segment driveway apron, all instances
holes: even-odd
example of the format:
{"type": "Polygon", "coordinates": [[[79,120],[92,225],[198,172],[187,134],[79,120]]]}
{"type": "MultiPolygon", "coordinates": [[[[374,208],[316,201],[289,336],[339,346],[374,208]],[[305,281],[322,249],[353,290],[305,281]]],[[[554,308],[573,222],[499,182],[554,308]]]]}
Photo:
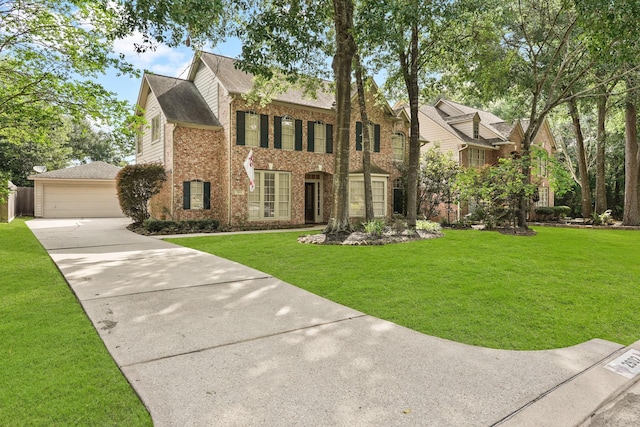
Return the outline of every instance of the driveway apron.
{"type": "Polygon", "coordinates": [[[428,336],[332,302],[281,281],[269,275],[225,259],[127,231],[128,219],[40,219],[27,222],[64,276],[118,365],[147,407],[156,426],[370,426],[419,426],[568,425],[579,423],[606,401],[612,389],[620,390],[630,381],[603,366],[626,351],[621,345],[597,339],[569,348],[544,351],[508,351],[475,347],[428,336]]]}

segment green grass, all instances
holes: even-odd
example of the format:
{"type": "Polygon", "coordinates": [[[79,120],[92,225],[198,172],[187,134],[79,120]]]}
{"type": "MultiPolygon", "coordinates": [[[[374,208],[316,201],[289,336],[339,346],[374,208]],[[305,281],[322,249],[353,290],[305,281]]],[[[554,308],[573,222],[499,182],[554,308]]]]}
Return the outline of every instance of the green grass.
{"type": "Polygon", "coordinates": [[[46,426],[59,425],[106,426],[151,426],[150,416],[118,368],[58,270],[26,225],[24,219],[16,219],[11,224],[0,223],[0,426],[46,426]]]}
{"type": "Polygon", "coordinates": [[[384,246],[356,247],[306,245],[297,243],[296,238],[300,233],[253,234],[174,239],[170,241],[243,263],[322,296],[368,314],[385,319],[424,333],[469,344],[497,348],[526,350],[565,347],[597,337],[627,345],[640,339],[640,233],[635,231],[538,228],[534,237],[512,236],[491,232],[446,230],[444,238],[384,246]]]}

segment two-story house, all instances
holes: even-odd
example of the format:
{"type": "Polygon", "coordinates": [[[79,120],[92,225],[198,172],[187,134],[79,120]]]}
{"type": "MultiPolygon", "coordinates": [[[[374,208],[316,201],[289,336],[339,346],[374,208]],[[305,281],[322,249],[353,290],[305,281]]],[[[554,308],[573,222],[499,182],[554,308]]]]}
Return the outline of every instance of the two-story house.
{"type": "MultiPolygon", "coordinates": [[[[508,123],[489,112],[467,106],[445,99],[440,99],[433,105],[424,105],[419,108],[420,139],[428,142],[423,145],[423,151],[437,145],[443,153],[447,153],[463,167],[478,167],[497,164],[499,158],[507,158],[514,152],[521,152],[524,133],[528,126],[528,120],[517,120],[513,123],[508,123]]],[[[532,174],[539,184],[537,201],[534,207],[553,206],[554,202],[553,192],[550,188],[548,174],[545,159],[537,162],[532,174]]],[[[532,140],[532,144],[543,149],[551,156],[556,150],[556,143],[547,120],[532,140]]],[[[462,213],[467,213],[463,206],[462,213]]]]}
{"type": "MultiPolygon", "coordinates": [[[[267,105],[246,101],[254,85],[254,76],[235,68],[234,59],[199,51],[194,58],[188,77],[181,79],[150,74],[144,74],[138,100],[139,112],[146,121],[138,137],[136,163],[160,162],[167,171],[168,179],[161,192],[151,200],[152,215],[157,218],[190,219],[215,218],[225,225],[292,225],[327,222],[331,211],[334,165],[335,115],[334,94],[328,90],[320,91],[312,98],[304,95],[303,90],[291,89],[272,97],[267,105]],[[252,151],[256,185],[251,188],[243,163],[252,151]]],[[[408,124],[404,113],[396,114],[385,101],[381,103],[374,87],[367,95],[369,126],[372,142],[371,147],[373,200],[375,216],[384,217],[393,214],[394,192],[397,199],[401,194],[392,190],[400,175],[396,162],[404,160],[408,124]]],[[[357,108],[353,108],[351,120],[351,139],[349,184],[350,216],[355,218],[364,217],[364,187],[362,161],[362,125],[357,108]]]]}

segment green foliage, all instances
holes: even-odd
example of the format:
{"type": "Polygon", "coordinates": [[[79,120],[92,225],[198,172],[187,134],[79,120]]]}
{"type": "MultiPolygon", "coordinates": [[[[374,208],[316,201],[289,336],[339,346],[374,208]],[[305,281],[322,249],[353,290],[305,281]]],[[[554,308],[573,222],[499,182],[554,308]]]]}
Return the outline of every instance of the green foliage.
{"type": "Polygon", "coordinates": [[[541,219],[545,220],[554,215],[554,209],[551,207],[538,207],[534,209],[534,211],[541,219]]]}
{"type": "Polygon", "coordinates": [[[118,101],[115,96],[93,81],[98,74],[114,68],[118,73],[133,73],[134,69],[112,53],[113,43],[123,24],[120,13],[112,4],[82,0],[71,2],[54,2],[42,0],[27,2],[1,2],[0,7],[0,47],[0,136],[11,141],[28,141],[43,144],[50,129],[57,126],[64,116],[83,120],[88,116],[106,123],[123,116],[128,108],[127,102],[118,101]]]}
{"type": "Polygon", "coordinates": [[[296,242],[300,232],[171,239],[171,242],[194,248],[245,264],[299,287],[367,314],[388,320],[424,333],[473,345],[520,350],[560,348],[599,338],[628,345],[638,340],[637,331],[628,325],[640,323],[640,294],[636,291],[640,277],[640,232],[624,230],[598,230],[539,227],[536,236],[521,238],[495,233],[454,230],[445,230],[444,238],[381,246],[328,246],[302,245],[296,242]],[[274,257],[273,253],[286,253],[287,257],[274,257]],[[309,271],[315,276],[309,281],[309,271]]]}
{"type": "Polygon", "coordinates": [[[437,144],[425,152],[422,159],[420,168],[418,185],[419,191],[418,205],[422,214],[426,219],[442,216],[441,207],[444,204],[446,211],[449,220],[450,207],[457,198],[455,181],[460,171],[460,165],[448,154],[442,153],[437,144]]]}
{"type": "Polygon", "coordinates": [[[480,169],[468,168],[458,175],[455,185],[459,195],[459,201],[465,203],[472,202],[476,207],[476,213],[485,223],[489,229],[499,225],[504,221],[511,223],[515,228],[518,213],[520,196],[531,199],[537,188],[536,183],[528,183],[528,177],[523,172],[523,166],[527,160],[523,158],[500,158],[497,166],[489,166],[480,169]]]}
{"type": "Polygon", "coordinates": [[[148,203],[152,196],[159,193],[166,178],[166,171],[162,165],[154,163],[147,164],[127,165],[120,170],[116,178],[116,183],[118,194],[119,203],[124,214],[133,219],[135,224],[140,224],[150,216],[148,203]]]}
{"type": "Polygon", "coordinates": [[[556,218],[560,218],[561,219],[566,217],[570,215],[572,209],[568,206],[555,206],[551,209],[553,209],[553,213],[556,218]]]}
{"type": "Polygon", "coordinates": [[[0,171],[0,204],[6,203],[9,195],[10,190],[9,189],[9,180],[10,182],[9,174],[5,172],[0,171]]]}
{"type": "Polygon", "coordinates": [[[416,228],[417,230],[421,230],[434,234],[440,233],[442,228],[440,224],[432,221],[426,220],[417,220],[416,223],[416,228]]]}
{"type": "Polygon", "coordinates": [[[72,149],[72,158],[82,163],[86,163],[90,161],[101,161],[116,165],[121,165],[125,163],[125,158],[134,154],[134,134],[127,128],[108,131],[94,128],[87,119],[80,122],[73,123],[69,136],[68,146],[72,149]]]}
{"type": "Polygon", "coordinates": [[[214,219],[190,220],[181,221],[167,220],[146,219],[143,223],[143,228],[150,233],[161,234],[181,234],[197,232],[214,232],[219,230],[219,221],[214,219]]]}
{"type": "Polygon", "coordinates": [[[0,383],[2,387],[0,394],[0,419],[3,426],[152,426],[152,421],[144,406],[118,368],[71,290],[50,258],[20,217],[9,224],[0,224],[0,275],[2,282],[0,293],[0,383]]]}
{"type": "Polygon", "coordinates": [[[385,229],[386,224],[384,219],[375,219],[368,222],[363,223],[363,227],[365,232],[376,236],[381,236],[385,229]]]}
{"type": "Polygon", "coordinates": [[[608,210],[599,215],[595,212],[592,213],[592,220],[594,225],[609,225],[613,224],[612,210],[608,210]]]}

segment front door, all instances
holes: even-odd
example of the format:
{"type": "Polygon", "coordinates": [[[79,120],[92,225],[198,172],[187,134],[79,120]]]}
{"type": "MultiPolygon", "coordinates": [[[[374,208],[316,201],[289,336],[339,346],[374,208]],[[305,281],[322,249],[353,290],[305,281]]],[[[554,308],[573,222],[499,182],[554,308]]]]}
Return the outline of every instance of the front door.
{"type": "Polygon", "coordinates": [[[305,182],[305,223],[315,223],[315,193],[316,195],[315,189],[316,183],[310,182],[305,182]]]}

